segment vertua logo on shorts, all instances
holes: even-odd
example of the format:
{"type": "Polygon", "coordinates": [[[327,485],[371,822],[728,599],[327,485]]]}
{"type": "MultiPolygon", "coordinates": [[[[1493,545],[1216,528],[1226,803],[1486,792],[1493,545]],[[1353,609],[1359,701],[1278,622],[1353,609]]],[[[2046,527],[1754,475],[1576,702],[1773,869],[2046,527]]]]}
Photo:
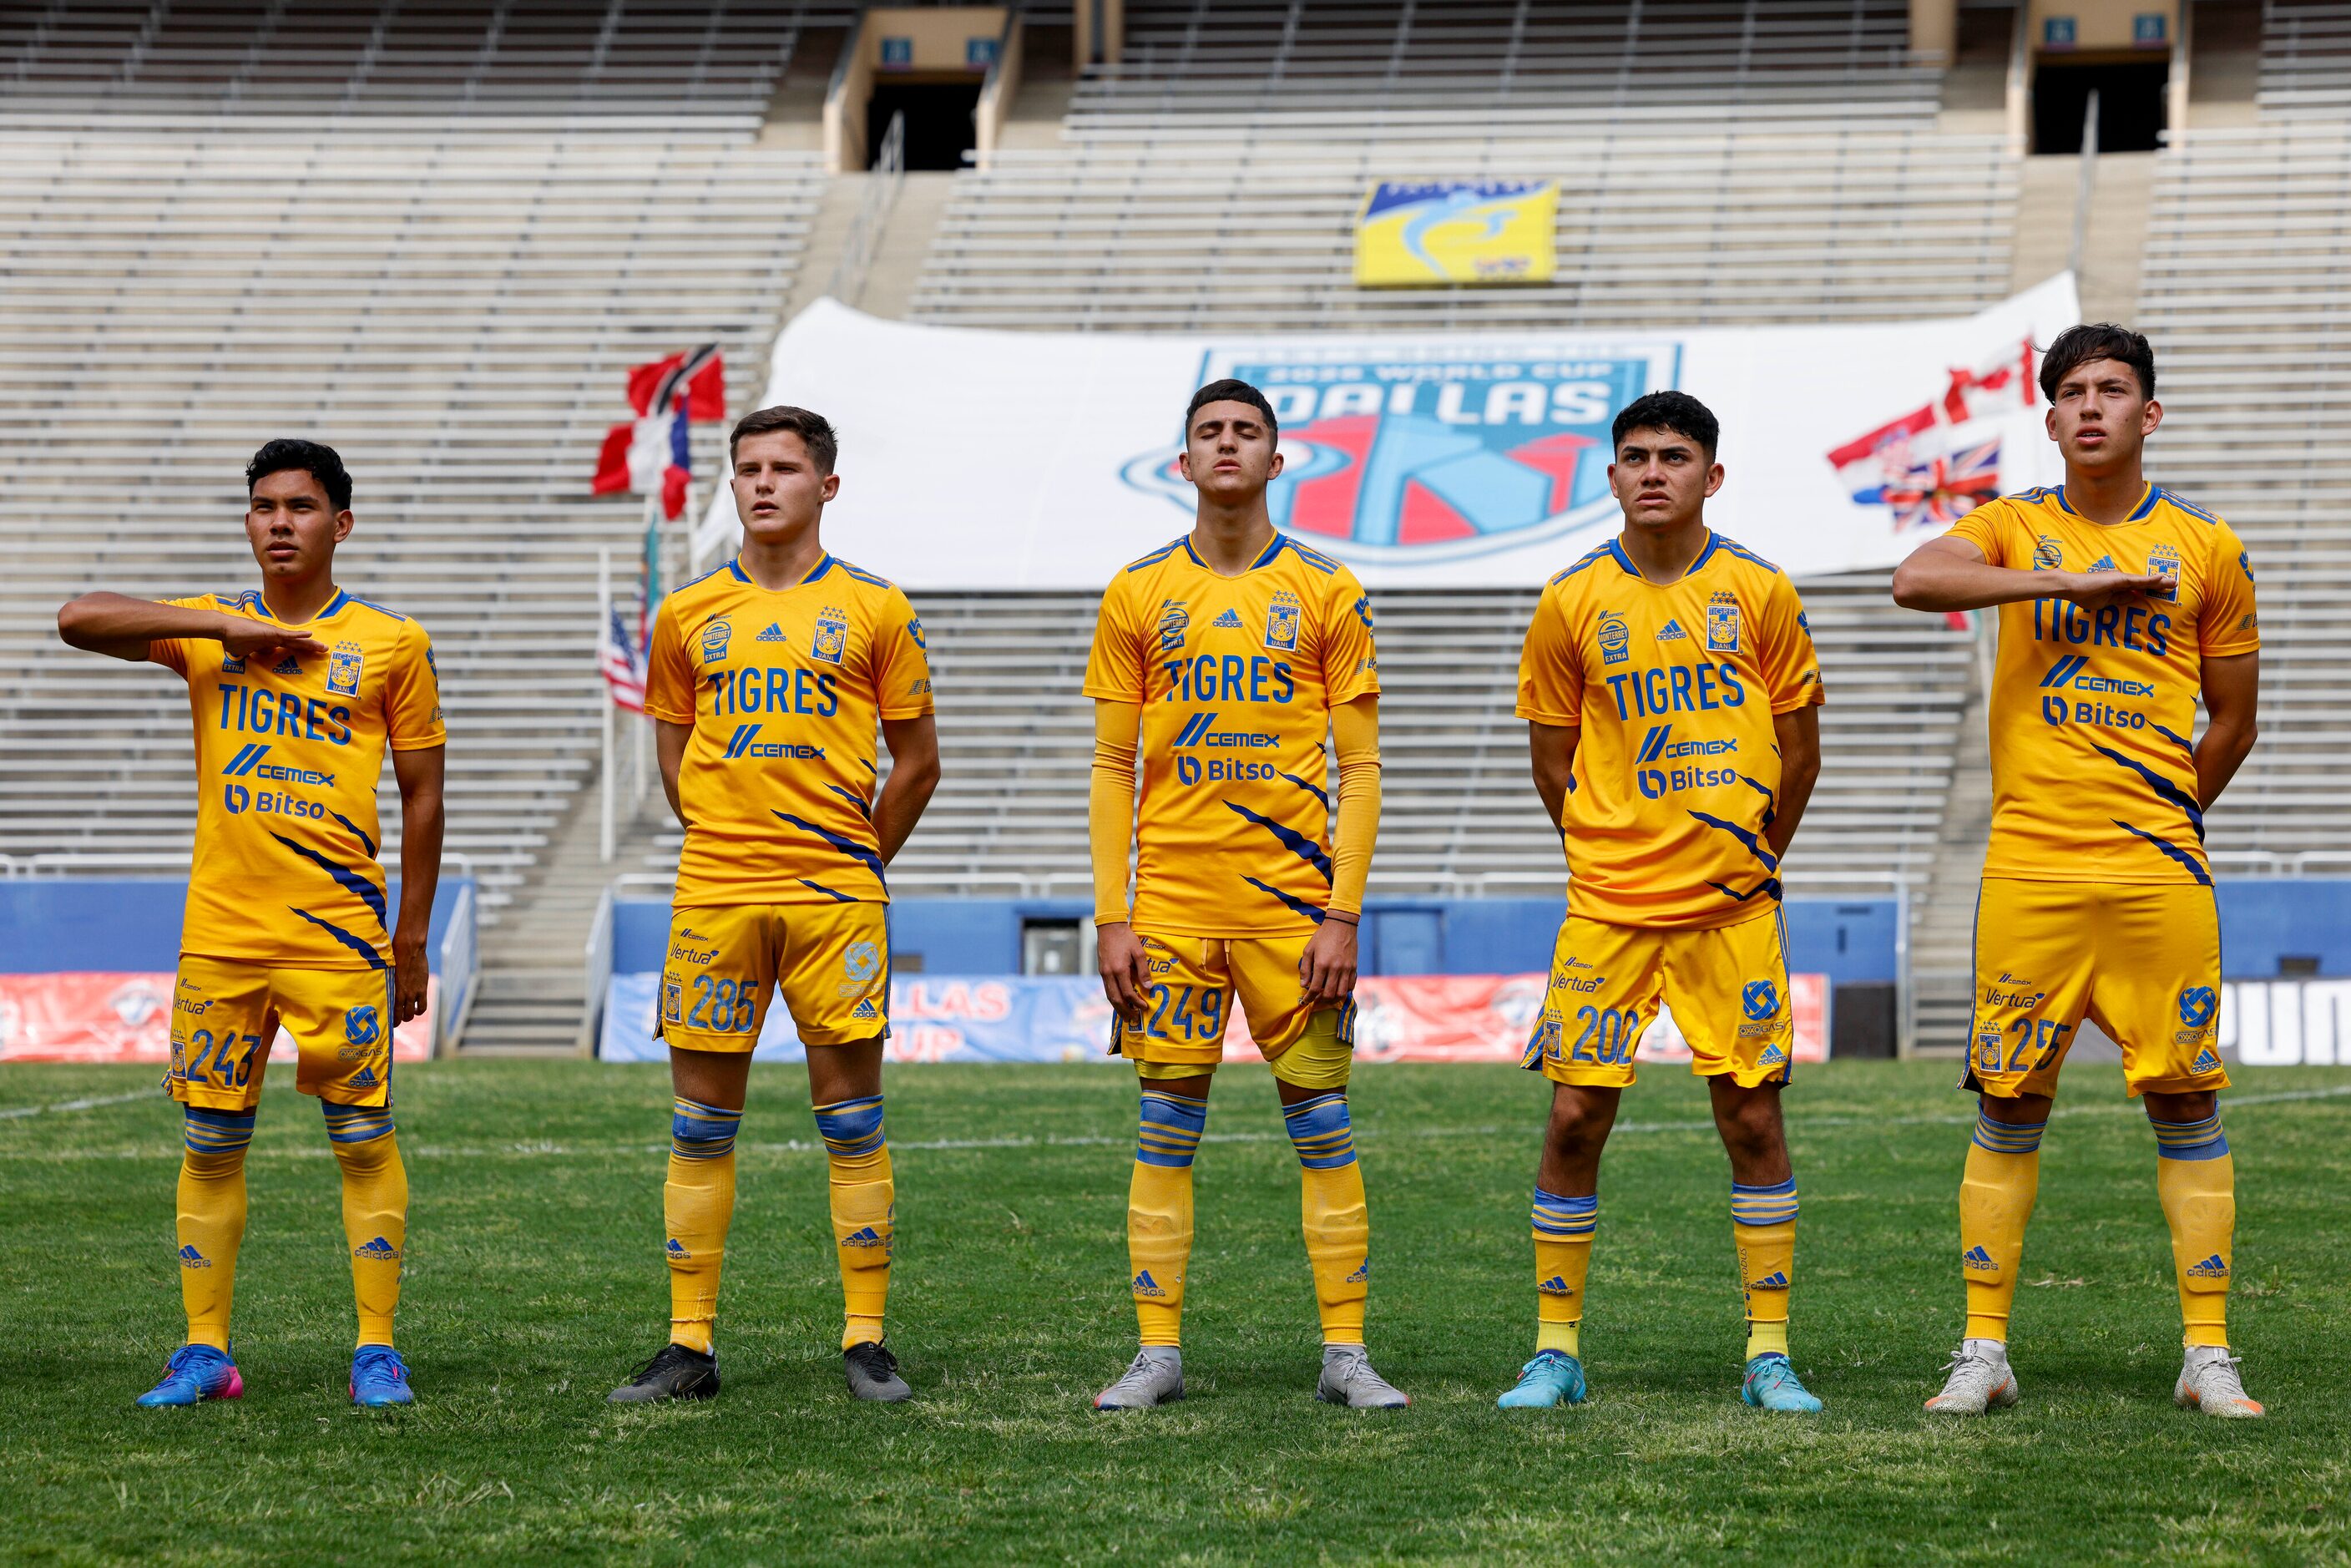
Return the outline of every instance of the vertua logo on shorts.
{"type": "MultiPolygon", "coordinates": [[[[1620,513],[1606,483],[1611,422],[1626,404],[1648,392],[1676,384],[1680,346],[1673,342],[1533,337],[1269,341],[1214,347],[1206,353],[1195,385],[1233,376],[1263,389],[1280,423],[1284,470],[1267,493],[1273,525],[1351,564],[1399,564],[1466,559],[1613,526],[1620,513]]],[[[1193,513],[1196,494],[1176,469],[1174,445],[1133,457],[1121,471],[1125,482],[1193,513]]]]}

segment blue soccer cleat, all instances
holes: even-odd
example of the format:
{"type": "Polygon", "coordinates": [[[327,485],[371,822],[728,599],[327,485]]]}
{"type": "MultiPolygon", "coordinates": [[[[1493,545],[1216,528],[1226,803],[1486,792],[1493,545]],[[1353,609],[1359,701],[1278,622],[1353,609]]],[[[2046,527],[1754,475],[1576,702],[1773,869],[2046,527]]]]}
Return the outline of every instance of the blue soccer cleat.
{"type": "Polygon", "coordinates": [[[239,1372],[227,1354],[208,1345],[187,1343],[172,1354],[162,1377],[154,1387],[136,1399],[138,1407],[189,1406],[208,1399],[234,1399],[241,1397],[245,1388],[239,1372]]]}
{"type": "Polygon", "coordinates": [[[1582,1404],[1587,1396],[1587,1385],[1579,1358],[1556,1350],[1541,1351],[1522,1367],[1519,1383],[1497,1400],[1498,1408],[1549,1408],[1563,1404],[1582,1404]]]}
{"type": "Polygon", "coordinates": [[[1740,1394],[1745,1404],[1772,1412],[1815,1414],[1823,1409],[1823,1402],[1805,1389],[1785,1355],[1774,1353],[1758,1356],[1747,1364],[1740,1394]]]}
{"type": "Polygon", "coordinates": [[[413,1396],[408,1379],[408,1370],[397,1352],[388,1345],[363,1345],[355,1353],[350,1377],[350,1396],[354,1404],[369,1408],[413,1404],[413,1396]]]}

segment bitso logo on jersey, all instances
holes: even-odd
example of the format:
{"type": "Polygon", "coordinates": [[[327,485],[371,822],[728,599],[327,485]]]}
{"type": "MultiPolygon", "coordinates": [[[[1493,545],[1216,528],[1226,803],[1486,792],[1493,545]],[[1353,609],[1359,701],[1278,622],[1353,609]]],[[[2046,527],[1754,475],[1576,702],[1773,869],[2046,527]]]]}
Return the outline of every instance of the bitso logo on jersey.
{"type": "Polygon", "coordinates": [[[703,626],[700,641],[703,663],[707,664],[726,660],[731,632],[731,624],[724,615],[714,617],[703,626]]]}
{"type": "Polygon", "coordinates": [[[836,607],[826,606],[820,612],[815,624],[811,654],[817,660],[835,664],[841,664],[845,653],[848,628],[845,614],[836,607]]]}
{"type": "MultiPolygon", "coordinates": [[[[1274,526],[1351,566],[1419,563],[1462,559],[1615,527],[1622,516],[1606,482],[1613,419],[1643,393],[1677,384],[1680,345],[1667,340],[1613,343],[1595,353],[1590,341],[1535,336],[1374,340],[1337,338],[1313,343],[1269,341],[1212,348],[1204,354],[1196,385],[1233,376],[1263,389],[1275,411],[1285,465],[1266,496],[1274,526]]],[[[1132,457],[1121,469],[1123,482],[1192,515],[1197,494],[1176,467],[1180,447],[1171,445],[1132,457]]]]}
{"type": "Polygon", "coordinates": [[[330,655],[328,681],[329,691],[340,695],[357,695],[363,666],[363,653],[358,643],[344,642],[337,644],[330,655]]]}

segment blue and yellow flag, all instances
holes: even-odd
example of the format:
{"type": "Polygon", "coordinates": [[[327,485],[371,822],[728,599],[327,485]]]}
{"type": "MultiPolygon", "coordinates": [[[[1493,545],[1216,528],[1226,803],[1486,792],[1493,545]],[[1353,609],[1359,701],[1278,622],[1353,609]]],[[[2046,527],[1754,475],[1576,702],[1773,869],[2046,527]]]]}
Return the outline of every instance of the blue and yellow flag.
{"type": "Polygon", "coordinates": [[[1556,182],[1491,180],[1378,183],[1368,195],[1357,223],[1354,280],[1359,287],[1544,282],[1555,277],[1554,232],[1559,195],[1556,182]]]}

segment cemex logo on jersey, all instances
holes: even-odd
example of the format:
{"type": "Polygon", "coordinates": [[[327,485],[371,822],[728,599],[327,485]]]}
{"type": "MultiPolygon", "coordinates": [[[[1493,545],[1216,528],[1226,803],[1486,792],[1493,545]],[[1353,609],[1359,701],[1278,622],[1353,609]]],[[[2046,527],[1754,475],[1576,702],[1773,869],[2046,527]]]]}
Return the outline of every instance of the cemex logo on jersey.
{"type": "MultiPolygon", "coordinates": [[[[1611,423],[1621,408],[1648,392],[1677,384],[1680,346],[1670,341],[1630,341],[1593,354],[1588,343],[1546,342],[1533,338],[1239,344],[1206,352],[1196,385],[1232,376],[1261,388],[1275,410],[1286,466],[1267,492],[1274,526],[1352,565],[1394,565],[1459,559],[1615,526],[1621,515],[1607,486],[1611,423]]],[[[1179,446],[1135,455],[1121,470],[1124,482],[1193,513],[1196,494],[1176,467],[1179,446]]]]}
{"type": "Polygon", "coordinates": [[[2101,677],[2087,674],[2089,655],[2076,654],[2063,656],[2051,667],[2039,684],[2043,688],[2061,688],[2070,686],[2080,691],[2129,696],[2153,696],[2157,688],[2151,683],[2101,677]]]}
{"type": "Polygon", "coordinates": [[[822,760],[826,755],[824,747],[799,743],[761,741],[759,737],[763,724],[756,721],[739,724],[729,738],[722,759],[730,760],[747,758],[822,760]]]}

